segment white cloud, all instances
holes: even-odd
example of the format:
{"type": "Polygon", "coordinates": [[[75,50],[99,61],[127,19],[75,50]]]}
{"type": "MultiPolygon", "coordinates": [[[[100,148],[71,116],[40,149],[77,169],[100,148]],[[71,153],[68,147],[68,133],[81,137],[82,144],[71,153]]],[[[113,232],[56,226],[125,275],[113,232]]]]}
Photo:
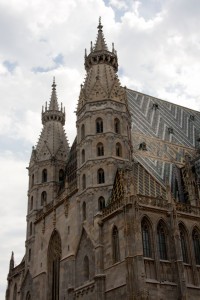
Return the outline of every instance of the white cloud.
{"type": "Polygon", "coordinates": [[[0,34],[1,38],[0,65],[1,114],[0,118],[1,158],[1,205],[5,227],[2,232],[1,257],[6,257],[0,272],[5,276],[0,279],[1,288],[0,299],[4,299],[5,281],[11,251],[15,250],[17,263],[19,263],[24,251],[26,203],[27,177],[26,167],[31,153],[31,146],[36,144],[42,127],[40,118],[42,105],[50,99],[52,78],[56,76],[58,100],[63,103],[66,108],[66,131],[71,144],[76,134],[75,123],[76,117],[74,113],[78,99],[80,85],[84,79],[84,49],[90,47],[90,40],[95,41],[97,32],[98,19],[101,15],[107,44],[110,47],[113,40],[118,53],[122,85],[196,109],[200,109],[200,88],[199,84],[200,66],[199,57],[200,45],[199,20],[200,6],[197,0],[140,0],[135,1],[129,0],[123,1],[113,0],[109,1],[97,0],[33,0],[0,0],[0,34]],[[19,232],[14,232],[13,223],[18,224],[19,232]],[[45,72],[33,72],[40,69],[45,72]]]}

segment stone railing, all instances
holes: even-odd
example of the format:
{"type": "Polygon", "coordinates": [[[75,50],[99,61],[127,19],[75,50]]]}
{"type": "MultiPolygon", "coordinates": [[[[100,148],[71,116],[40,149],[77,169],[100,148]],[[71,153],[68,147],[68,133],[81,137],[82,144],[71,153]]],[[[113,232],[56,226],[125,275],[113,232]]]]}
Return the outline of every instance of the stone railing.
{"type": "Polygon", "coordinates": [[[88,293],[88,298],[89,296],[89,294],[94,292],[95,286],[95,282],[93,281],[91,282],[89,282],[80,287],[79,287],[74,290],[75,298],[75,299],[82,298],[87,299],[85,298],[88,293]]]}
{"type": "Polygon", "coordinates": [[[169,207],[169,203],[165,200],[163,198],[153,197],[146,196],[140,195],[138,195],[139,204],[151,206],[162,208],[168,209],[167,208],[169,207]]]}
{"type": "Polygon", "coordinates": [[[156,279],[155,263],[154,259],[148,258],[144,258],[144,262],[146,277],[148,279],[156,279]]]}
{"type": "Polygon", "coordinates": [[[194,277],[193,271],[191,265],[184,264],[184,274],[186,279],[186,283],[188,284],[192,284],[193,286],[194,282],[194,278],[193,275],[194,277]]]}
{"type": "Polygon", "coordinates": [[[20,273],[24,270],[25,266],[25,262],[24,261],[19,264],[19,265],[12,269],[10,273],[9,272],[9,276],[14,276],[19,273],[20,273]]]}
{"type": "Polygon", "coordinates": [[[178,202],[177,204],[176,202],[176,207],[177,211],[183,212],[186,213],[195,215],[200,216],[200,207],[194,206],[192,206],[189,204],[182,203],[178,202]]]}
{"type": "Polygon", "coordinates": [[[174,274],[172,266],[172,263],[168,261],[160,261],[160,271],[161,281],[175,282],[174,281],[174,274]]]}
{"type": "Polygon", "coordinates": [[[105,217],[109,215],[115,211],[116,211],[124,205],[124,200],[125,199],[121,198],[116,201],[112,202],[106,207],[102,210],[102,216],[105,217]]]}

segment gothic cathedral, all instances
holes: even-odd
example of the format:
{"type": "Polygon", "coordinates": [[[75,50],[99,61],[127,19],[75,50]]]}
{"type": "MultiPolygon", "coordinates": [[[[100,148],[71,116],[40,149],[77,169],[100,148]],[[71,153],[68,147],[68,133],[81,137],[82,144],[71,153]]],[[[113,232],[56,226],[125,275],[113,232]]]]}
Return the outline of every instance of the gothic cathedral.
{"type": "Polygon", "coordinates": [[[200,138],[200,113],[196,111],[122,87],[118,77],[118,56],[113,44],[111,52],[108,48],[104,38],[101,21],[99,22],[96,43],[90,47],[90,54],[85,53],[86,79],[81,87],[76,114],[77,135],[70,148],[64,129],[65,121],[65,109],[58,103],[55,80],[53,81],[51,98],[42,111],[42,120],[43,128],[36,147],[33,147],[28,169],[29,175],[26,246],[25,254],[20,264],[15,266],[13,252],[10,261],[6,300],[107,300],[188,299],[193,300],[200,299],[200,138]]]}

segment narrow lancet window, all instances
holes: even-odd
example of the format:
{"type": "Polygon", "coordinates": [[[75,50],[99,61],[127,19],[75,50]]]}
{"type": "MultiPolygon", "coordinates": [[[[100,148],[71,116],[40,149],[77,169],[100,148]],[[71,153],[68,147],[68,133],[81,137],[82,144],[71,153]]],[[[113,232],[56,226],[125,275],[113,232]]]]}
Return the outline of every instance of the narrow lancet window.
{"type": "Polygon", "coordinates": [[[97,180],[98,184],[101,184],[105,182],[104,171],[103,169],[99,169],[97,173],[97,180]]]}
{"type": "Polygon", "coordinates": [[[113,259],[113,263],[115,263],[119,261],[120,259],[119,243],[119,237],[118,230],[116,226],[114,226],[112,232],[112,243],[113,259]]]}
{"type": "Polygon", "coordinates": [[[146,257],[152,257],[151,243],[150,228],[150,227],[146,220],[143,220],[141,225],[142,229],[142,234],[143,250],[143,256],[146,257]]]}
{"type": "Polygon", "coordinates": [[[158,244],[159,256],[161,260],[166,260],[168,259],[167,252],[166,235],[166,229],[164,225],[160,222],[157,228],[157,229],[158,244]]]}
{"type": "Polygon", "coordinates": [[[102,133],[103,131],[103,120],[100,118],[99,117],[96,121],[96,133],[102,133]]]}

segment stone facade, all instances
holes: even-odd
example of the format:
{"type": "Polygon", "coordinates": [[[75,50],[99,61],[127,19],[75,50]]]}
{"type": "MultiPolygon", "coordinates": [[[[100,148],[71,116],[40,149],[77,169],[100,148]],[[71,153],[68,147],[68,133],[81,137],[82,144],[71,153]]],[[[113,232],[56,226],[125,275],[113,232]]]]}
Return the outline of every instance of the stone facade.
{"type": "Polygon", "coordinates": [[[58,105],[55,81],[53,82],[51,100],[42,112],[43,129],[36,147],[32,151],[29,167],[29,180],[26,249],[25,257],[18,266],[14,266],[14,256],[13,252],[10,262],[6,300],[70,300],[151,299],[200,299],[200,174],[199,170],[200,158],[199,153],[200,113],[122,87],[117,76],[118,60],[114,47],[109,51],[104,38],[101,22],[99,22],[97,39],[95,44],[85,56],[86,79],[81,88],[77,109],[77,135],[70,149],[63,127],[65,123],[65,112],[63,107],[58,105]]]}

